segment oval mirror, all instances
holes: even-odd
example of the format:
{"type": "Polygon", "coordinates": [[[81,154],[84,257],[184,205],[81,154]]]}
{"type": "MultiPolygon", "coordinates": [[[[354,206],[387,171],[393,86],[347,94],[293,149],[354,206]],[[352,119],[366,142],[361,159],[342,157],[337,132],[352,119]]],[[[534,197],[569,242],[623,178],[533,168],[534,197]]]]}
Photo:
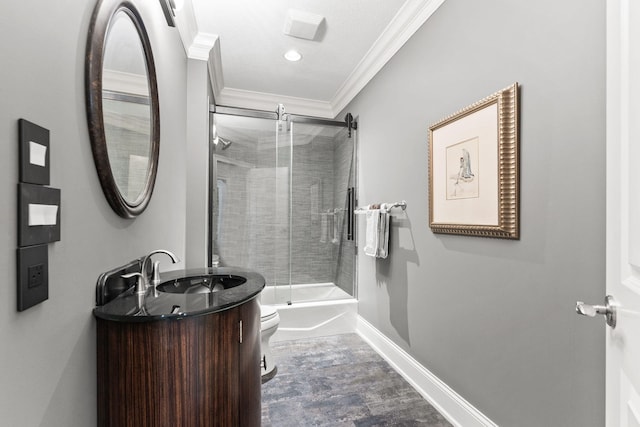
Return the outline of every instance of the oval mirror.
{"type": "Polygon", "coordinates": [[[87,89],[87,111],[93,156],[103,191],[110,205],[117,214],[126,218],[132,218],[142,213],[149,203],[155,181],[159,151],[159,109],[155,68],[149,40],[139,12],[129,0],[99,0],[91,21],[87,51],[86,85],[87,89]]]}

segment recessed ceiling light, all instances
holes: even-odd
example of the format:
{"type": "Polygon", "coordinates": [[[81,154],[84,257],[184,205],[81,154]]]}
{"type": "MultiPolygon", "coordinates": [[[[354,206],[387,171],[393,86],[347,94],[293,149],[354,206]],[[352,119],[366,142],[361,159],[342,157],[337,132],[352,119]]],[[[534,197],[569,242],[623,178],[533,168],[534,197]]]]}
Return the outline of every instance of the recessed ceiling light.
{"type": "Polygon", "coordinates": [[[288,50],[284,55],[285,59],[292,62],[296,62],[302,59],[302,55],[298,52],[295,50],[288,50]]]}

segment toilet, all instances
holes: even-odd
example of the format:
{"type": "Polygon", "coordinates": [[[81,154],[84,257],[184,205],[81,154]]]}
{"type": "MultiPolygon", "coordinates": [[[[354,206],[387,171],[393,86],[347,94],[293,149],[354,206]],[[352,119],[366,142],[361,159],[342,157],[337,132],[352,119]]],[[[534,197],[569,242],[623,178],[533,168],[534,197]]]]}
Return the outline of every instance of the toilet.
{"type": "Polygon", "coordinates": [[[277,330],[280,320],[279,314],[274,306],[266,305],[260,305],[261,315],[261,349],[262,355],[261,359],[262,375],[262,384],[275,376],[277,372],[277,369],[269,345],[269,341],[271,337],[277,330]]]}

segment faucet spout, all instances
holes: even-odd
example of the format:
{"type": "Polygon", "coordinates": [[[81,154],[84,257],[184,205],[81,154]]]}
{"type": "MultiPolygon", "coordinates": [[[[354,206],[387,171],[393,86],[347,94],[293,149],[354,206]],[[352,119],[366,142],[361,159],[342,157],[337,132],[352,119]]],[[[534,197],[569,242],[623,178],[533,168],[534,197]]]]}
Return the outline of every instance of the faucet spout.
{"type": "Polygon", "coordinates": [[[144,280],[145,288],[151,284],[155,286],[155,285],[159,284],[159,262],[153,263],[152,280],[150,280],[147,271],[147,264],[151,257],[153,255],[162,253],[170,257],[170,258],[174,264],[180,261],[178,257],[170,251],[162,249],[156,249],[158,250],[151,251],[144,259],[141,266],[141,272],[143,280],[144,280]]]}

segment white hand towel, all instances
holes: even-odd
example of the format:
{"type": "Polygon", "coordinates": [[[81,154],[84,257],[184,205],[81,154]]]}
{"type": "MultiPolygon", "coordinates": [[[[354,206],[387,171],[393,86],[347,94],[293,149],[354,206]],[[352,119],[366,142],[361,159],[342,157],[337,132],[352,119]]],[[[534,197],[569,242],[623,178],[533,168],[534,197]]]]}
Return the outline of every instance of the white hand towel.
{"type": "Polygon", "coordinates": [[[389,231],[390,221],[391,217],[386,210],[381,210],[379,214],[379,219],[377,232],[379,237],[378,236],[377,258],[387,258],[388,254],[388,247],[389,231]]]}
{"type": "Polygon", "coordinates": [[[378,209],[371,209],[366,211],[366,241],[364,249],[364,253],[369,256],[376,257],[378,250],[378,239],[379,235],[378,230],[379,226],[380,212],[378,209]]]}

